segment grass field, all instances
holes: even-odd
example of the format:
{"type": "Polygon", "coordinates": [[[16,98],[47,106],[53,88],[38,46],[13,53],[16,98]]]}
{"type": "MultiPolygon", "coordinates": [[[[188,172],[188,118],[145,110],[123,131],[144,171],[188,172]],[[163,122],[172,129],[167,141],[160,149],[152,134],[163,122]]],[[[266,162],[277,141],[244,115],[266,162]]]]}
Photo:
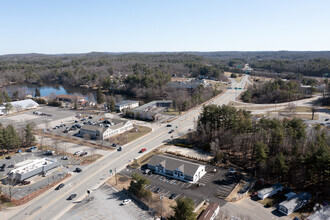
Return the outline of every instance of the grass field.
{"type": "Polygon", "coordinates": [[[138,128],[138,130],[136,133],[135,129],[133,129],[124,133],[110,138],[110,142],[112,143],[116,143],[118,145],[123,145],[135,140],[149,133],[153,129],[145,126],[135,125],[133,126],[138,128]]]}

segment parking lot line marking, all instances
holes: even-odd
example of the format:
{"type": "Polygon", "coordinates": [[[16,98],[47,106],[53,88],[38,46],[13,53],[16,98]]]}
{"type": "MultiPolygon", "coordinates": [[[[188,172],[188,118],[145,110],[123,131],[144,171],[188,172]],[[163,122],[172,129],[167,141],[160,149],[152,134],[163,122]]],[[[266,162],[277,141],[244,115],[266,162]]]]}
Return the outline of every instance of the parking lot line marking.
{"type": "Polygon", "coordinates": [[[156,186],[154,186],[149,189],[149,190],[153,190],[156,186]]]}
{"type": "Polygon", "coordinates": [[[180,186],[183,187],[185,187],[183,186],[187,183],[184,183],[180,186]]]}
{"type": "Polygon", "coordinates": [[[170,191],[166,192],[163,196],[167,196],[168,192],[169,193],[171,192],[170,191]]]}
{"type": "Polygon", "coordinates": [[[162,193],[167,190],[163,189],[159,192],[162,193]]]}
{"type": "Polygon", "coordinates": [[[152,178],[156,179],[158,176],[159,175],[156,175],[152,178]]]}
{"type": "Polygon", "coordinates": [[[181,195],[179,194],[173,199],[175,200],[181,195]]]}
{"type": "Polygon", "coordinates": [[[152,185],[148,185],[144,188],[146,189],[150,187],[152,185]]]}

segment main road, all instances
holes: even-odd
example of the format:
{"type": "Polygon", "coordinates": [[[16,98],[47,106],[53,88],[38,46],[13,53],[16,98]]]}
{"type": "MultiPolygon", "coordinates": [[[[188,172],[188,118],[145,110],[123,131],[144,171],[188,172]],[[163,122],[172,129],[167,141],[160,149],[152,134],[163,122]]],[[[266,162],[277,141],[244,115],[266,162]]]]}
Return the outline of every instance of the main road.
{"type": "MultiPolygon", "coordinates": [[[[87,167],[80,173],[76,173],[64,181],[65,185],[61,190],[57,190],[51,189],[46,192],[22,207],[16,207],[15,214],[8,219],[18,220],[25,219],[40,219],[42,220],[57,219],[75,205],[74,202],[65,200],[72,194],[77,194],[77,198],[72,201],[80,201],[87,195],[86,190],[89,189],[96,189],[108,179],[110,175],[110,170],[118,172],[126,167],[127,164],[141,155],[138,151],[142,148],[146,148],[148,152],[161,145],[167,140],[170,139],[172,134],[168,134],[170,129],[164,125],[159,125],[159,127],[152,130],[152,132],[142,137],[135,141],[124,146],[122,151],[116,151],[110,152],[92,164],[87,167]]],[[[182,135],[187,133],[188,129],[193,127],[203,107],[199,106],[182,115],[170,123],[175,129],[175,135],[182,135]]],[[[221,95],[207,102],[206,104],[216,104],[218,105],[227,104],[231,101],[234,101],[236,98],[243,90],[228,89],[221,95]]],[[[232,80],[232,88],[236,87],[240,87],[244,88],[245,83],[249,76],[244,76],[239,84],[232,80]]]]}

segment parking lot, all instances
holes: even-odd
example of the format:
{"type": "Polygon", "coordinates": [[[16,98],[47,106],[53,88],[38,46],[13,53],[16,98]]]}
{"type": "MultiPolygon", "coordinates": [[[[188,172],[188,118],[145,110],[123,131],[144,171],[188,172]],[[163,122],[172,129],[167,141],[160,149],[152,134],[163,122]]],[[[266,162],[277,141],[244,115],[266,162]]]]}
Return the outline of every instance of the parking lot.
{"type": "Polygon", "coordinates": [[[150,184],[146,186],[146,189],[165,197],[169,197],[174,194],[174,199],[189,197],[194,201],[195,205],[197,205],[204,200],[216,202],[221,205],[224,205],[226,202],[223,198],[227,197],[231,192],[240,180],[241,178],[239,174],[230,172],[226,169],[218,168],[216,172],[213,172],[215,167],[208,165],[206,169],[208,172],[195,184],[178,180],[160,175],[155,173],[147,174],[141,169],[137,169],[127,168],[120,173],[124,175],[130,176],[134,173],[138,173],[146,177],[150,180],[150,184]]]}
{"type": "Polygon", "coordinates": [[[136,204],[132,201],[125,205],[121,204],[123,200],[129,198],[122,192],[118,192],[108,185],[104,185],[99,188],[91,192],[91,195],[79,202],[71,209],[60,218],[64,220],[69,219],[73,220],[78,219],[115,219],[122,220],[120,219],[131,220],[149,220],[154,219],[148,212],[143,210],[136,204]]]}
{"type": "Polygon", "coordinates": [[[76,117],[76,112],[71,110],[69,110],[62,108],[47,106],[42,106],[37,109],[30,110],[1,117],[1,123],[5,126],[9,125],[7,124],[12,124],[16,127],[18,127],[25,126],[27,123],[32,122],[36,124],[37,128],[46,128],[47,126],[51,126],[57,124],[64,123],[67,121],[72,120],[76,117]],[[41,115],[33,114],[34,111],[36,111],[51,115],[53,116],[41,115]]]}
{"type": "Polygon", "coordinates": [[[62,155],[48,155],[46,156],[44,151],[39,151],[28,153],[27,152],[21,153],[11,156],[11,159],[6,159],[0,160],[0,164],[6,164],[6,168],[0,174],[1,183],[2,191],[8,194],[10,189],[12,190],[11,194],[13,194],[13,199],[20,199],[56,181],[63,178],[66,174],[70,172],[72,173],[78,166],[83,169],[84,166],[80,166],[80,160],[74,157],[70,157],[66,160],[62,160],[62,155]],[[47,176],[37,175],[26,179],[26,181],[31,183],[24,185],[14,182],[11,183],[14,184],[14,188],[10,186],[3,180],[11,170],[18,167],[14,167],[8,168],[8,166],[17,164],[18,163],[30,159],[39,159],[45,157],[52,158],[56,158],[61,164],[61,165],[47,172],[47,176]]]}

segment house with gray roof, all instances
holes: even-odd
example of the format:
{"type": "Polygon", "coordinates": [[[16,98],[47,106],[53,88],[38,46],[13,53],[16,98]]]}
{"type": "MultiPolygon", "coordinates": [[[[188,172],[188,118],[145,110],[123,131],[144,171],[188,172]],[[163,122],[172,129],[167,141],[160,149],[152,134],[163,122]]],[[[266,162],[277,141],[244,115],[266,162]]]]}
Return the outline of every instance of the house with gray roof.
{"type": "Polygon", "coordinates": [[[263,200],[264,199],[268,197],[272,197],[271,196],[276,194],[277,192],[282,191],[282,184],[278,183],[271,186],[272,187],[265,188],[261,190],[258,191],[258,197],[263,200]]]}
{"type": "Polygon", "coordinates": [[[89,125],[87,124],[82,127],[79,132],[79,135],[83,137],[84,136],[88,135],[89,137],[93,139],[104,140],[109,138],[115,135],[123,133],[133,128],[133,124],[130,121],[117,119],[107,119],[102,123],[101,123],[94,125],[89,125]]]}
{"type": "Polygon", "coordinates": [[[147,165],[148,168],[152,170],[156,173],[159,174],[184,181],[196,183],[206,172],[205,169],[205,165],[201,165],[196,163],[162,155],[154,155],[149,161],[147,165]]]}
{"type": "Polygon", "coordinates": [[[312,197],[310,193],[304,192],[302,192],[280,203],[277,210],[286,215],[288,215],[295,211],[299,209],[308,203],[311,198],[312,197]]]}

